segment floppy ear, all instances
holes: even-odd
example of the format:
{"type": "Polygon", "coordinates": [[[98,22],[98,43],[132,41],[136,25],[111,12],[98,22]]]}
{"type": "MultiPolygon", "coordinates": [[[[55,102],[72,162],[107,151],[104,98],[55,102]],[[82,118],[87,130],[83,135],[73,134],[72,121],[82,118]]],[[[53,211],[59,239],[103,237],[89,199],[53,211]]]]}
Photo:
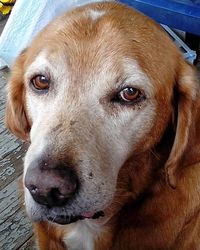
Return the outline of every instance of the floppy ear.
{"type": "MultiPolygon", "coordinates": [[[[194,163],[196,155],[191,153],[197,143],[200,144],[200,141],[197,140],[197,136],[199,137],[200,132],[196,126],[197,125],[197,120],[200,116],[197,111],[198,111],[200,105],[198,80],[194,70],[191,65],[187,64],[186,62],[182,61],[179,66],[177,73],[176,82],[177,96],[173,97],[177,99],[176,118],[176,130],[174,142],[168,159],[165,165],[166,177],[167,181],[171,187],[176,188],[176,183],[177,171],[178,165],[186,163],[188,165],[194,163]],[[184,157],[184,162],[182,161],[184,157]]],[[[200,151],[197,156],[200,157],[200,151]]]]}
{"type": "Polygon", "coordinates": [[[11,77],[8,84],[7,89],[8,92],[7,97],[5,120],[6,125],[12,133],[24,140],[28,140],[29,137],[30,125],[28,121],[25,109],[25,90],[23,78],[24,63],[25,61],[26,51],[23,51],[18,57],[14,66],[11,73],[11,77]]]}

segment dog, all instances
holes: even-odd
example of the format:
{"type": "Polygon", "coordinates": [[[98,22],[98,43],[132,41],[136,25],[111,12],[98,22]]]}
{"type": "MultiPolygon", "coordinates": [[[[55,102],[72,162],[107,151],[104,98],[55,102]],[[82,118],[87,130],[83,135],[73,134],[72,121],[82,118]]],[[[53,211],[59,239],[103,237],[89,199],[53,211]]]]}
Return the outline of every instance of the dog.
{"type": "Polygon", "coordinates": [[[50,23],[18,57],[12,71],[8,87],[6,123],[11,132],[22,139],[31,142],[25,157],[23,180],[26,210],[33,223],[37,245],[40,250],[159,250],[163,249],[178,250],[200,249],[200,96],[197,75],[193,66],[186,62],[179,51],[162,28],[149,18],[129,7],[115,2],[102,2],[85,5],[72,10],[50,23]]]}

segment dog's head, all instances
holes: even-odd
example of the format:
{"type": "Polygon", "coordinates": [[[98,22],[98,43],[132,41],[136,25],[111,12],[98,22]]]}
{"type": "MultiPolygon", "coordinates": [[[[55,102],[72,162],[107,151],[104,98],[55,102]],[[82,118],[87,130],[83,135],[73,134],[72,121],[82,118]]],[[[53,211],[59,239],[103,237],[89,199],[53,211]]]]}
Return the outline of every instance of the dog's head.
{"type": "MultiPolygon", "coordinates": [[[[101,216],[99,212],[110,206],[116,194],[116,187],[120,185],[120,181],[128,184],[129,174],[123,174],[123,181],[120,177],[120,171],[131,158],[140,156],[149,151],[161,141],[169,125],[174,121],[175,131],[175,138],[164,167],[167,178],[173,187],[175,183],[175,170],[188,144],[188,136],[192,125],[191,116],[194,111],[197,93],[197,86],[193,69],[183,60],[181,55],[161,28],[146,17],[125,6],[115,3],[99,3],[89,5],[76,9],[57,19],[47,26],[34,40],[30,46],[19,57],[14,66],[8,88],[8,96],[6,120],[8,126],[13,133],[31,143],[25,158],[24,178],[26,206],[29,214],[33,220],[52,220],[59,223],[69,223],[79,219],[101,216]]],[[[143,177],[138,173],[138,180],[143,177]]],[[[147,172],[152,172],[150,167],[147,172]]]]}

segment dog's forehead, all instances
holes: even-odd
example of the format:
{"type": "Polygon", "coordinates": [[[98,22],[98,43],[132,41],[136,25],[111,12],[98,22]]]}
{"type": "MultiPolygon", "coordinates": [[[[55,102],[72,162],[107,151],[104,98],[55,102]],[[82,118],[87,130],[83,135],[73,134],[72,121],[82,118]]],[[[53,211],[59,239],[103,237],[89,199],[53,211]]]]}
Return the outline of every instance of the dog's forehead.
{"type": "MultiPolygon", "coordinates": [[[[93,90],[95,96],[98,96],[98,93],[105,92],[106,90],[110,91],[116,89],[121,85],[127,85],[131,84],[139,88],[145,89],[149,95],[153,95],[154,88],[152,83],[147,75],[139,65],[136,59],[126,57],[114,60],[108,60],[103,57],[101,62],[98,61],[96,67],[86,66],[83,62],[83,66],[78,66],[80,58],[76,58],[76,62],[73,68],[65,62],[67,61],[66,56],[51,55],[47,49],[43,49],[38,55],[35,59],[29,66],[26,71],[25,76],[26,79],[31,79],[34,75],[39,74],[46,74],[53,78],[56,84],[65,91],[72,86],[78,95],[77,86],[80,91],[84,91],[93,90]]],[[[91,63],[95,64],[94,61],[91,63]]],[[[72,90],[70,88],[70,93],[72,90]]]]}
{"type": "MultiPolygon", "coordinates": [[[[140,64],[139,59],[134,52],[130,48],[130,43],[116,28],[111,32],[108,30],[101,28],[101,31],[97,32],[94,26],[90,34],[85,33],[80,38],[79,30],[76,26],[72,35],[69,35],[72,29],[67,26],[53,34],[51,33],[45,34],[45,37],[41,36],[39,44],[37,39],[33,43],[29,50],[28,61],[26,71],[26,75],[30,76],[41,72],[50,71],[57,76],[62,74],[71,79],[72,82],[82,81],[83,82],[98,80],[97,78],[103,79],[110,83],[124,74],[124,78],[131,75],[139,80],[140,76],[144,75],[143,69],[139,66],[140,64]],[[48,43],[44,45],[44,43],[48,38],[48,43]]],[[[89,22],[94,22],[94,19],[103,18],[105,13],[101,11],[97,11],[90,9],[86,14],[92,18],[89,22]]]]}
{"type": "Polygon", "coordinates": [[[86,7],[82,9],[77,9],[62,16],[50,23],[33,41],[29,49],[29,57],[28,64],[32,63],[32,59],[36,57],[40,51],[45,48],[49,50],[49,55],[54,55],[57,57],[58,54],[67,55],[67,58],[73,60],[80,59],[94,62],[97,58],[100,62],[103,56],[108,59],[115,56],[119,57],[123,54],[129,54],[131,38],[126,36],[125,23],[121,22],[120,17],[117,18],[117,14],[102,4],[103,5],[95,5],[90,7],[86,7]]]}
{"type": "Polygon", "coordinates": [[[74,80],[72,82],[79,80],[86,83],[85,79],[90,79],[92,82],[94,77],[106,77],[109,82],[109,78],[118,77],[116,74],[121,75],[122,71],[131,67],[136,69],[130,72],[134,75],[142,75],[141,72],[153,80],[151,82],[153,86],[156,81],[156,85],[163,85],[162,82],[173,82],[174,73],[173,70],[175,67],[173,58],[176,53],[172,44],[154,23],[144,17],[133,10],[123,6],[116,6],[114,3],[110,4],[95,4],[75,10],[57,19],[48,26],[33,42],[29,50],[28,71],[30,72],[36,69],[48,65],[53,68],[55,73],[63,74],[72,73],[74,80]],[[125,14],[129,14],[129,18],[125,18],[125,14]],[[161,43],[156,43],[158,38],[160,39],[161,43]]]}

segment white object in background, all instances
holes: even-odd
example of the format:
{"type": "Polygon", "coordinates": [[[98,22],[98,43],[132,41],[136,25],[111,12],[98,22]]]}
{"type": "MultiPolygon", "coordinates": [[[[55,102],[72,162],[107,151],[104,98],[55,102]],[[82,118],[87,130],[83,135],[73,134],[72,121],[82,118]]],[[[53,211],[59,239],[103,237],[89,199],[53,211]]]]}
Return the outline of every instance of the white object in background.
{"type": "Polygon", "coordinates": [[[5,27],[1,35],[0,40],[0,69],[6,66],[11,67],[16,58],[23,49],[26,48],[35,35],[54,18],[59,15],[74,7],[82,5],[91,2],[97,2],[100,0],[17,0],[15,4],[5,27]]]}
{"type": "Polygon", "coordinates": [[[183,56],[185,59],[186,60],[192,64],[194,63],[194,59],[195,60],[197,55],[195,51],[192,50],[179,38],[174,31],[167,26],[162,24],[161,24],[162,26],[169,35],[178,48],[180,49],[183,55],[183,56]]]}

